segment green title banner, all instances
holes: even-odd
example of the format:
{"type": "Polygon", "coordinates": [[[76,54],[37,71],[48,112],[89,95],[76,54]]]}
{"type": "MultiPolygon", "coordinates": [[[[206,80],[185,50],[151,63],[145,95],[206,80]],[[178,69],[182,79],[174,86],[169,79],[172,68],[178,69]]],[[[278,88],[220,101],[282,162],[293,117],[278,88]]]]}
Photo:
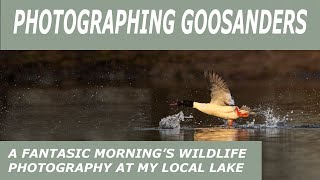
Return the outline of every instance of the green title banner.
{"type": "Polygon", "coordinates": [[[243,180],[253,179],[256,180],[262,179],[262,163],[261,142],[168,142],[151,142],[105,141],[51,142],[16,142],[0,142],[0,175],[2,179],[18,180],[57,179],[65,180],[78,179],[89,179],[93,180],[104,179],[137,179],[142,180],[146,179],[162,180],[167,178],[179,180],[204,179],[243,180]]]}
{"type": "Polygon", "coordinates": [[[274,50],[280,49],[285,50],[320,50],[319,40],[320,24],[320,1],[316,0],[303,1],[297,0],[243,0],[239,1],[229,0],[207,0],[193,1],[169,0],[157,1],[143,0],[127,1],[109,0],[105,1],[99,0],[84,1],[72,0],[65,1],[61,0],[52,1],[48,0],[1,0],[1,49],[6,50],[140,50],[241,50],[249,49],[274,50]]]}

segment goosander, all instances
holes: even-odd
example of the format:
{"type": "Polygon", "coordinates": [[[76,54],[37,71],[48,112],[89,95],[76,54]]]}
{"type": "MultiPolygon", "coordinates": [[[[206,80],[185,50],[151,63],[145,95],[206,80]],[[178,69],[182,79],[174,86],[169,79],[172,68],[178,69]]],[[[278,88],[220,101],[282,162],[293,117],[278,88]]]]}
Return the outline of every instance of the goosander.
{"type": "Polygon", "coordinates": [[[227,120],[227,126],[233,126],[233,121],[239,118],[246,118],[250,115],[255,113],[248,107],[244,105],[240,108],[236,106],[234,100],[226,83],[219,75],[211,71],[205,72],[205,76],[209,81],[211,99],[210,103],[204,103],[187,100],[180,100],[170,105],[191,107],[209,115],[212,115],[217,117],[222,118],[227,120]]]}

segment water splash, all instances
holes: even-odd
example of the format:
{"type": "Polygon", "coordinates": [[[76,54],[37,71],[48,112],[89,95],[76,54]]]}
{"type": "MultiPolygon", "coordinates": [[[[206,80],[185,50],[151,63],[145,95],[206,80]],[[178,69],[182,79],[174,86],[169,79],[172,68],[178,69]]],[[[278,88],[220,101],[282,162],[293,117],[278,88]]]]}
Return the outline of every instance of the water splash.
{"type": "Polygon", "coordinates": [[[253,110],[256,112],[257,119],[258,118],[263,118],[264,122],[263,124],[257,124],[255,123],[256,119],[254,118],[251,122],[247,121],[248,122],[244,125],[240,125],[238,124],[234,127],[239,128],[252,128],[256,129],[261,128],[276,128],[285,127],[287,126],[286,122],[289,120],[289,116],[288,114],[285,116],[281,117],[281,116],[276,114],[274,110],[274,108],[269,107],[265,108],[261,107],[253,110]]]}
{"type": "Polygon", "coordinates": [[[286,126],[286,123],[288,119],[288,115],[287,115],[283,117],[280,116],[275,113],[273,108],[268,107],[267,109],[259,111],[259,115],[260,113],[265,119],[265,126],[270,128],[281,127],[286,126]]]}
{"type": "Polygon", "coordinates": [[[184,120],[187,119],[192,119],[193,117],[192,115],[188,116],[184,116],[184,114],[181,110],[179,113],[172,115],[169,116],[161,119],[161,121],[159,123],[159,128],[162,129],[179,129],[180,127],[180,122],[186,121],[184,120]]]}

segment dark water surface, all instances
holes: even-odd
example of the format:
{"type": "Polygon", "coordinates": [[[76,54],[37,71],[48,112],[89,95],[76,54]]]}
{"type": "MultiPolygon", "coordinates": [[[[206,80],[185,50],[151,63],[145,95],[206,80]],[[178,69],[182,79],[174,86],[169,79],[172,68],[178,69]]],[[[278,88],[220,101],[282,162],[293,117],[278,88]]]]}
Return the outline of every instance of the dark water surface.
{"type": "Polygon", "coordinates": [[[193,109],[181,108],[173,108],[167,105],[175,99],[187,99],[205,102],[209,101],[209,95],[204,82],[176,82],[172,84],[168,84],[161,82],[141,82],[92,85],[82,85],[44,86],[40,85],[26,86],[11,86],[1,89],[0,102],[1,111],[0,116],[0,140],[141,140],[146,141],[150,140],[179,141],[263,141],[263,175],[265,180],[277,179],[290,180],[298,180],[302,179],[315,180],[320,178],[320,128],[302,128],[306,125],[320,125],[320,108],[319,104],[320,96],[320,84],[315,80],[310,81],[302,80],[270,80],[266,81],[230,82],[232,93],[238,105],[245,104],[255,109],[260,115],[237,121],[241,124],[255,120],[255,124],[263,124],[267,122],[281,121],[285,122],[285,126],[269,128],[258,128],[254,129],[248,128],[225,129],[217,126],[223,124],[222,120],[214,117],[202,114],[193,109]],[[166,116],[178,113],[182,110],[186,116],[192,115],[193,119],[187,119],[181,123],[181,129],[163,130],[158,128],[159,121],[166,116]]]}

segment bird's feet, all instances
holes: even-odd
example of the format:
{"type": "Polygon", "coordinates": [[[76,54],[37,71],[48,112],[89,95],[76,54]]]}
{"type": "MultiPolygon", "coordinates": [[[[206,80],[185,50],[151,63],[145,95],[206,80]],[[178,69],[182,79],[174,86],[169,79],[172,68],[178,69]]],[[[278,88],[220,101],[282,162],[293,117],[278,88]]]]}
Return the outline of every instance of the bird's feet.
{"type": "Polygon", "coordinates": [[[237,107],[236,108],[235,110],[237,114],[239,117],[248,117],[249,116],[249,112],[244,110],[242,110],[237,107]]]}
{"type": "Polygon", "coordinates": [[[232,127],[233,127],[234,122],[232,121],[234,120],[227,120],[227,126],[232,127]]]}
{"type": "Polygon", "coordinates": [[[224,128],[225,127],[227,129],[233,128],[234,126],[234,120],[228,119],[230,120],[225,120],[224,128]]]}

